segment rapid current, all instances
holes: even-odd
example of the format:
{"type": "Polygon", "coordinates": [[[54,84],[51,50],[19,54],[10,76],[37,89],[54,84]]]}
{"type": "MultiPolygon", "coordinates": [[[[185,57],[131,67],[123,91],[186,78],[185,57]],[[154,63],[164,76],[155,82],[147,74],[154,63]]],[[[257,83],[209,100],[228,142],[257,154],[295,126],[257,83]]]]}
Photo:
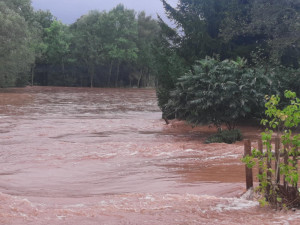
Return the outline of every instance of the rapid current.
{"type": "MultiPolygon", "coordinates": [[[[155,90],[149,89],[105,89],[37,87],[0,90],[0,225],[111,225],[118,224],[127,225],[132,224],[145,225],[240,224],[300,224],[300,211],[275,211],[267,207],[261,208],[256,201],[248,200],[242,196],[245,191],[244,166],[240,161],[243,153],[243,144],[204,144],[204,137],[215,132],[214,128],[205,127],[193,128],[180,121],[172,121],[168,126],[161,118],[161,113],[157,105],[155,90]]],[[[257,132],[254,128],[244,130],[247,137],[257,132]]]]}

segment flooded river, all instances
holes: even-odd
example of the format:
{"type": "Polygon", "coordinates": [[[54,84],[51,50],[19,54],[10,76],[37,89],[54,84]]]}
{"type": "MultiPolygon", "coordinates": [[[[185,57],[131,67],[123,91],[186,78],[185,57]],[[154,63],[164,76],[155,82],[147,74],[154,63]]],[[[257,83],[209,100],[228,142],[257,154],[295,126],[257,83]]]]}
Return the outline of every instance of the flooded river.
{"type": "Polygon", "coordinates": [[[300,224],[300,212],[277,212],[267,208],[261,208],[256,202],[240,198],[245,191],[244,168],[240,161],[243,151],[242,142],[234,145],[220,144],[203,144],[204,138],[216,130],[204,127],[193,129],[181,122],[173,121],[168,126],[161,118],[161,113],[157,105],[155,91],[142,89],[100,89],[35,87],[19,89],[0,90],[0,225],[46,225],[80,225],[147,224],[151,225],[200,224],[300,224]]]}

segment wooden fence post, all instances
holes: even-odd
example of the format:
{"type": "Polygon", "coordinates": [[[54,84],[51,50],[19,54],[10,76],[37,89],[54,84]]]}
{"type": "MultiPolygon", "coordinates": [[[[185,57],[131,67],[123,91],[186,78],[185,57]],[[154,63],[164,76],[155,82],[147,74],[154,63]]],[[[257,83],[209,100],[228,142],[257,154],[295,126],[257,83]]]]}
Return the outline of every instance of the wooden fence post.
{"type": "MultiPolygon", "coordinates": [[[[300,154],[297,146],[293,147],[289,144],[281,145],[281,137],[275,137],[275,155],[271,151],[272,147],[268,145],[265,153],[264,152],[262,139],[258,140],[258,149],[261,153],[261,156],[258,157],[259,167],[259,174],[262,175],[263,173],[263,169],[267,166],[267,183],[265,196],[268,201],[272,197],[274,197],[274,190],[275,192],[275,197],[280,195],[280,192],[283,191],[287,194],[287,199],[296,199],[299,194],[298,188],[298,184],[293,183],[289,183],[286,179],[286,175],[283,174],[283,179],[281,179],[282,175],[280,173],[280,162],[287,166],[287,170],[291,169],[289,165],[294,167],[297,172],[298,170],[298,158],[300,154]],[[275,167],[275,176],[272,172],[272,165],[276,166],[275,167]],[[273,156],[275,156],[275,162],[273,163],[272,160],[273,156]],[[275,184],[272,181],[272,177],[274,178],[275,184]],[[294,162],[290,162],[291,157],[294,162]],[[282,184],[279,183],[283,180],[282,184]]],[[[246,179],[246,186],[247,190],[253,187],[253,170],[245,165],[246,179]]],[[[251,145],[251,140],[244,140],[244,157],[248,156],[252,156],[251,145]]],[[[261,186],[261,178],[259,181],[261,186]]]]}
{"type": "Polygon", "coordinates": [[[280,163],[280,139],[281,138],[277,137],[275,139],[275,171],[276,183],[277,185],[280,184],[280,171],[279,167],[280,163]]]}
{"type": "Polygon", "coordinates": [[[266,187],[266,193],[267,191],[266,196],[267,200],[269,200],[270,193],[271,191],[272,175],[271,168],[272,170],[272,156],[271,158],[272,154],[271,149],[270,150],[267,146],[267,151],[266,155],[267,159],[267,181],[268,183],[266,187]]]}
{"type": "MultiPolygon", "coordinates": [[[[245,168],[246,176],[246,188],[247,190],[253,187],[253,177],[252,168],[248,168],[246,164],[245,168]]],[[[251,141],[249,140],[245,140],[244,143],[244,156],[250,156],[252,155],[251,150],[251,141]]]]}
{"type": "MultiPolygon", "coordinates": [[[[284,163],[287,167],[289,164],[288,160],[289,158],[288,151],[289,147],[288,143],[287,145],[284,145],[284,163]]],[[[286,180],[286,176],[284,175],[283,179],[283,183],[285,191],[289,190],[288,189],[288,182],[286,180]]]]}
{"type": "MultiPolygon", "coordinates": [[[[298,147],[295,147],[293,159],[294,163],[293,165],[296,169],[298,172],[298,147]]],[[[298,189],[298,185],[296,182],[295,187],[297,189],[298,189]]]]}
{"type": "MultiPolygon", "coordinates": [[[[263,156],[264,158],[263,153],[263,143],[261,139],[259,139],[258,142],[258,150],[260,151],[261,155],[261,157],[259,159],[259,175],[262,176],[263,172],[264,163],[263,156]]],[[[261,179],[259,179],[259,185],[261,185],[261,179]]]]}

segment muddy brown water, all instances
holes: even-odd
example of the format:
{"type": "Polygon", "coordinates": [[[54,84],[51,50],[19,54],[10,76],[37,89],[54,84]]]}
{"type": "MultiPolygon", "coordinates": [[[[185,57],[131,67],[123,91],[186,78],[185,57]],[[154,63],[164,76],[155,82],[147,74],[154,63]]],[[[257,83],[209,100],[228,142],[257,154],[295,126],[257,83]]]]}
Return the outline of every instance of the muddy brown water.
{"type": "MultiPolygon", "coordinates": [[[[242,142],[233,145],[221,144],[202,144],[206,136],[216,131],[212,128],[202,127],[193,129],[182,122],[173,121],[167,126],[161,118],[161,113],[157,105],[155,91],[150,89],[99,89],[43,87],[0,90],[0,225],[19,224],[50,225],[63,224],[77,225],[102,224],[156,224],[160,225],[177,224],[300,224],[300,212],[277,212],[269,208],[262,208],[255,202],[241,197],[245,190],[244,167],[240,160],[243,153],[242,142]]],[[[241,127],[247,137],[254,137],[259,130],[252,127],[241,127]]]]}

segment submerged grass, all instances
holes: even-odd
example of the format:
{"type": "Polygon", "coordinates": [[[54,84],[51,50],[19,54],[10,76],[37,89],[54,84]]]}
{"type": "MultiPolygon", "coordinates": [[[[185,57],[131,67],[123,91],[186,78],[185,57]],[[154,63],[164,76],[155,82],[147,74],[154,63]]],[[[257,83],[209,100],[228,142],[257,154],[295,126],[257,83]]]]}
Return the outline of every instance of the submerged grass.
{"type": "Polygon", "coordinates": [[[236,129],[237,130],[227,130],[219,132],[218,133],[211,136],[206,139],[205,143],[226,143],[231,144],[237,142],[235,141],[239,141],[243,140],[243,137],[240,130],[236,129]]]}

